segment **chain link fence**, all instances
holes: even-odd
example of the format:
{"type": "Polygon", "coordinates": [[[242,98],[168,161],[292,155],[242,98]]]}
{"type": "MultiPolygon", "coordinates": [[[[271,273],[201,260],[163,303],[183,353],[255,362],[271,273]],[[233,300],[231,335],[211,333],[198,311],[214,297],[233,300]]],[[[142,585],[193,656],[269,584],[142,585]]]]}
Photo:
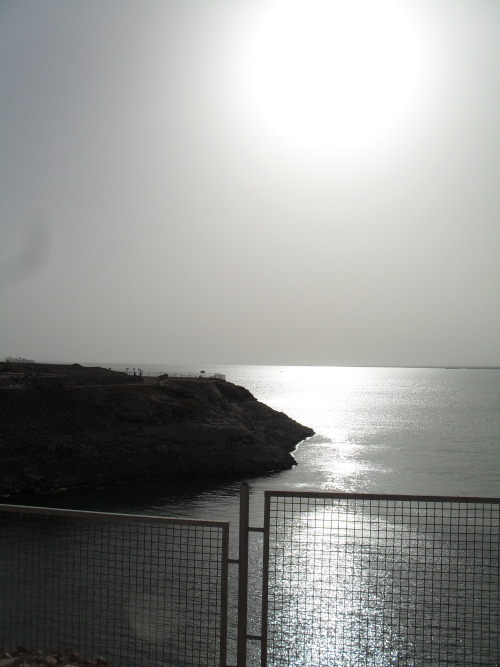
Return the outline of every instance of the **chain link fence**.
{"type": "Polygon", "coordinates": [[[100,655],[113,667],[221,666],[226,664],[228,524],[224,522],[197,521],[8,506],[4,505],[0,507],[0,647],[6,648],[21,645],[42,649],[60,649],[71,647],[80,654],[92,659],[100,655]]]}
{"type": "Polygon", "coordinates": [[[227,666],[228,563],[239,564],[238,608],[231,600],[231,634],[238,619],[238,665],[244,666],[256,640],[263,650],[252,654],[251,665],[322,667],[369,667],[454,665],[491,667],[500,664],[500,611],[499,576],[500,499],[442,498],[274,491],[265,493],[264,528],[248,527],[248,485],[241,498],[239,559],[228,559],[229,523],[197,521],[0,505],[0,648],[24,645],[39,649],[64,649],[68,647],[93,660],[100,656],[112,667],[227,666]],[[262,583],[262,634],[248,634],[247,603],[252,618],[262,583]],[[249,558],[248,532],[258,531],[264,547],[249,558]]]}
{"type": "Polygon", "coordinates": [[[342,494],[315,494],[288,492],[266,492],[264,560],[264,618],[269,620],[263,632],[264,656],[262,663],[278,667],[286,665],[306,665],[324,667],[411,665],[446,665],[495,666],[500,661],[499,542],[499,499],[420,498],[342,494]]]}

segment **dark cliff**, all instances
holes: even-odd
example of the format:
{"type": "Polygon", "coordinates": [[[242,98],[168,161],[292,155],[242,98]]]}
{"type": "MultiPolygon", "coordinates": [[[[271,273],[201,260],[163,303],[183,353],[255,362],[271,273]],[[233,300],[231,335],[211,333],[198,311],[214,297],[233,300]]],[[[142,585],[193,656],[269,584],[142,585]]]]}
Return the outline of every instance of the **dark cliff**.
{"type": "Polygon", "coordinates": [[[314,434],[312,430],[257,401],[248,390],[221,380],[201,379],[178,380],[169,379],[162,385],[134,385],[66,387],[50,386],[0,390],[0,496],[28,492],[45,492],[60,488],[88,487],[169,478],[221,476],[259,473],[290,468],[295,462],[290,453],[299,442],[314,434]]]}

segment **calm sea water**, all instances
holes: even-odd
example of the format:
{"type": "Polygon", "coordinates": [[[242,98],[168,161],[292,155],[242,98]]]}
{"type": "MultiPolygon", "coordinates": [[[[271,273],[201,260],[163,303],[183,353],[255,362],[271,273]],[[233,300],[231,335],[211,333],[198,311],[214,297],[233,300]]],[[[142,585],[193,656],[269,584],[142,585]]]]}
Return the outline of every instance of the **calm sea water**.
{"type": "MultiPolygon", "coordinates": [[[[167,480],[161,483],[37,497],[36,503],[56,507],[231,521],[231,556],[237,556],[238,495],[241,481],[249,482],[251,490],[251,525],[261,526],[263,522],[263,491],[284,489],[425,495],[476,496],[498,496],[500,491],[500,371],[492,370],[237,366],[204,367],[205,372],[223,372],[229,381],[246,387],[261,401],[314,429],[316,434],[299,445],[295,453],[298,465],[287,471],[250,478],[199,480],[179,483],[167,480]]],[[[258,634],[258,604],[260,553],[259,537],[254,534],[250,568],[256,579],[250,582],[251,598],[250,615],[255,625],[249,632],[258,634]]],[[[391,653],[381,649],[380,655],[361,664],[389,665],[391,653]]],[[[141,366],[144,372],[160,370],[200,371],[196,368],[165,366],[141,366]]],[[[307,597],[301,592],[296,604],[308,605],[307,597]]],[[[374,601],[367,592],[366,605],[369,610],[374,601]]],[[[314,613],[311,617],[311,629],[318,621],[314,613]]],[[[296,520],[308,525],[309,521],[300,516],[296,520]]],[[[257,664],[257,655],[252,655],[250,664],[257,664]]],[[[35,504],[32,499],[26,499],[26,504],[35,504]]],[[[237,614],[232,602],[231,614],[237,614]]],[[[482,661],[474,664],[496,664],[482,661]]]]}
{"type": "Polygon", "coordinates": [[[328,490],[393,493],[472,495],[496,495],[500,489],[500,371],[474,370],[297,367],[241,367],[225,369],[229,380],[248,387],[257,398],[315,429],[316,436],[300,446],[297,452],[298,467],[279,477],[279,484],[328,490]]]}
{"type": "MultiPolygon", "coordinates": [[[[224,480],[205,480],[179,484],[172,482],[45,497],[44,504],[95,510],[133,512],[186,517],[234,520],[238,510],[238,491],[241,481],[249,481],[258,518],[260,514],[260,498],[265,489],[280,489],[465,496],[498,496],[500,492],[500,370],[260,366],[205,366],[203,371],[224,373],[228,381],[244,386],[259,400],[314,429],[315,435],[299,445],[294,455],[298,465],[287,471],[246,479],[224,480]]],[[[199,371],[195,367],[164,365],[142,365],[143,372],[184,370],[199,371]]],[[[123,371],[125,365],[110,366],[123,371]]]]}

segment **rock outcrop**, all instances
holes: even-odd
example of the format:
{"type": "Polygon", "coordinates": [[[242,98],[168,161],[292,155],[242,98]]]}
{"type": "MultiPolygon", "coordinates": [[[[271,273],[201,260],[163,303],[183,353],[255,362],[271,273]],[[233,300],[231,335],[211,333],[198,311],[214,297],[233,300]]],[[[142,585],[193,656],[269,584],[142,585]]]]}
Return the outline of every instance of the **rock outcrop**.
{"type": "Polygon", "coordinates": [[[202,379],[168,379],[160,385],[130,385],[66,387],[56,386],[32,386],[0,390],[0,495],[9,496],[20,493],[45,492],[62,488],[90,487],[171,478],[184,478],[252,474],[285,469],[296,464],[291,452],[300,441],[314,434],[312,430],[259,402],[244,388],[222,380],[202,379]]]}
{"type": "Polygon", "coordinates": [[[108,667],[108,662],[102,658],[98,658],[94,661],[81,656],[72,649],[58,650],[51,651],[49,650],[37,650],[29,649],[21,646],[8,650],[0,650],[0,667],[75,667],[108,667]]]}

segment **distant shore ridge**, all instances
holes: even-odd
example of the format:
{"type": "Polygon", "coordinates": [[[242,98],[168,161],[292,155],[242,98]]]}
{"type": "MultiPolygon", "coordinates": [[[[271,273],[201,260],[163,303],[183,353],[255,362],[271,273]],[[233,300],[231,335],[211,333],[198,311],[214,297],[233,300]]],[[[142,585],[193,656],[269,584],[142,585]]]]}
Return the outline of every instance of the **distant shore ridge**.
{"type": "MultiPolygon", "coordinates": [[[[11,357],[5,357],[5,361],[0,363],[25,365],[27,364],[39,366],[65,368],[79,368],[83,370],[89,370],[98,368],[102,370],[112,370],[109,368],[66,362],[37,361],[34,359],[17,356],[11,357]]],[[[455,370],[500,370],[500,366],[490,365],[413,365],[406,366],[396,365],[386,365],[370,364],[358,366],[368,368],[409,368],[455,370]]],[[[182,374],[172,371],[143,371],[143,374],[156,376],[169,374],[172,376],[182,374]]],[[[209,377],[209,373],[205,375],[205,371],[200,371],[200,373],[184,373],[184,375],[199,376],[199,375],[209,377]]],[[[124,372],[129,374],[133,373],[130,368],[126,368],[122,371],[114,371],[117,372],[124,372]]],[[[325,366],[333,366],[344,367],[344,364],[325,364],[325,366]]],[[[290,364],[294,366],[309,366],[312,364],[290,364]]],[[[276,364],[278,366],[288,366],[289,364],[276,364]]],[[[356,365],[346,367],[358,367],[356,365]]],[[[251,366],[255,364],[247,364],[251,366]]]]}

